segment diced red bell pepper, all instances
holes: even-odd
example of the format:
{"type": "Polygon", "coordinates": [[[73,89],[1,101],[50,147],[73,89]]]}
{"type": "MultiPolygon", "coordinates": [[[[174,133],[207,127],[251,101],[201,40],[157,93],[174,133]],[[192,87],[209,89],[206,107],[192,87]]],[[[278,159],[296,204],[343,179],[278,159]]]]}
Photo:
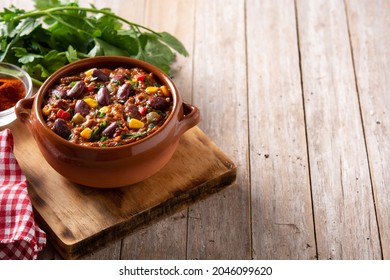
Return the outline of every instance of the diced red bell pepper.
{"type": "Polygon", "coordinates": [[[56,116],[59,118],[66,120],[68,120],[70,117],[70,113],[66,111],[62,110],[64,109],[59,109],[57,112],[56,116]]]}
{"type": "Polygon", "coordinates": [[[138,107],[138,110],[140,114],[144,116],[144,114],[145,116],[147,112],[147,108],[142,106],[138,107]]]}
{"type": "Polygon", "coordinates": [[[144,81],[145,77],[145,75],[143,74],[137,74],[133,77],[138,81],[144,81]]]}
{"type": "Polygon", "coordinates": [[[95,83],[92,83],[88,85],[87,88],[88,91],[93,91],[96,85],[95,83]]]}

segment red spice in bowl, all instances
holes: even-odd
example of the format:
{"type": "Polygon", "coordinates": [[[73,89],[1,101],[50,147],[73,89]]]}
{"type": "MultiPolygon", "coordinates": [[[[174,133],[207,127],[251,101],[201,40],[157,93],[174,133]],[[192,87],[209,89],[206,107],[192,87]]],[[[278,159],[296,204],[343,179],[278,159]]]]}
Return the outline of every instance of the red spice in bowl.
{"type": "Polygon", "coordinates": [[[10,76],[0,76],[0,111],[3,111],[15,106],[17,102],[21,99],[25,97],[26,93],[26,91],[23,83],[20,79],[10,76]]]}
{"type": "Polygon", "coordinates": [[[7,63],[0,63],[0,127],[7,125],[14,121],[16,119],[15,110],[15,106],[18,101],[32,95],[32,81],[29,75],[23,70],[17,66],[7,63]]]}

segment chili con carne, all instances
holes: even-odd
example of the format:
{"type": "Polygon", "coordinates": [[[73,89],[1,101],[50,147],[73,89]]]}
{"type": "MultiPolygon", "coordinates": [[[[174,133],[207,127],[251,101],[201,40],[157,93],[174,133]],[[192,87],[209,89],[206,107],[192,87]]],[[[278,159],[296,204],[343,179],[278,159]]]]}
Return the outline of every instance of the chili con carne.
{"type": "Polygon", "coordinates": [[[170,90],[157,79],[153,73],[149,73],[139,68],[126,68],[120,67],[115,69],[93,68],[86,71],[71,74],[63,78],[49,90],[45,97],[42,106],[42,113],[48,126],[58,135],[71,142],[92,147],[109,147],[122,145],[134,142],[156,132],[167,120],[173,109],[173,102],[170,90]]]}

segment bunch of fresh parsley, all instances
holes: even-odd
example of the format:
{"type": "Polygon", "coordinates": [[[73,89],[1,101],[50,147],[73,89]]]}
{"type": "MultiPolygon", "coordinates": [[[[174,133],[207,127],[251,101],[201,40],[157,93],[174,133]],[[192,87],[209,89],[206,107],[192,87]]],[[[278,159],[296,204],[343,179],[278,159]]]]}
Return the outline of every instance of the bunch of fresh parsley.
{"type": "Polygon", "coordinates": [[[26,11],[12,6],[0,12],[0,61],[7,62],[19,65],[28,72],[36,84],[40,84],[59,68],[71,62],[84,58],[105,55],[115,55],[133,57],[153,64],[168,73],[177,52],[184,56],[188,56],[186,49],[178,39],[166,32],[156,32],[148,28],[129,21],[116,15],[108,8],[99,9],[92,5],[88,8],[79,6],[76,2],[68,2],[64,3],[59,0],[35,0],[35,11],[26,11]]]}

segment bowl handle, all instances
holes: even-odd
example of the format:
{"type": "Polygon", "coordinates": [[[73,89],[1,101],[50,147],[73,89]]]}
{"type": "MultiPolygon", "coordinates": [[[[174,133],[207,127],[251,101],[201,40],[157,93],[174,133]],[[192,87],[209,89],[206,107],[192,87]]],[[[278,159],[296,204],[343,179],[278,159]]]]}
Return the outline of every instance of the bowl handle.
{"type": "Polygon", "coordinates": [[[34,99],[34,97],[28,97],[30,98],[25,98],[18,101],[15,108],[15,113],[18,119],[24,123],[25,123],[30,119],[31,111],[33,105],[34,99]]]}
{"type": "Polygon", "coordinates": [[[179,120],[179,121],[176,132],[176,136],[180,136],[189,129],[196,125],[199,122],[200,118],[200,112],[198,108],[193,105],[188,105],[190,104],[183,103],[182,106],[183,111],[183,115],[179,120]]]}

